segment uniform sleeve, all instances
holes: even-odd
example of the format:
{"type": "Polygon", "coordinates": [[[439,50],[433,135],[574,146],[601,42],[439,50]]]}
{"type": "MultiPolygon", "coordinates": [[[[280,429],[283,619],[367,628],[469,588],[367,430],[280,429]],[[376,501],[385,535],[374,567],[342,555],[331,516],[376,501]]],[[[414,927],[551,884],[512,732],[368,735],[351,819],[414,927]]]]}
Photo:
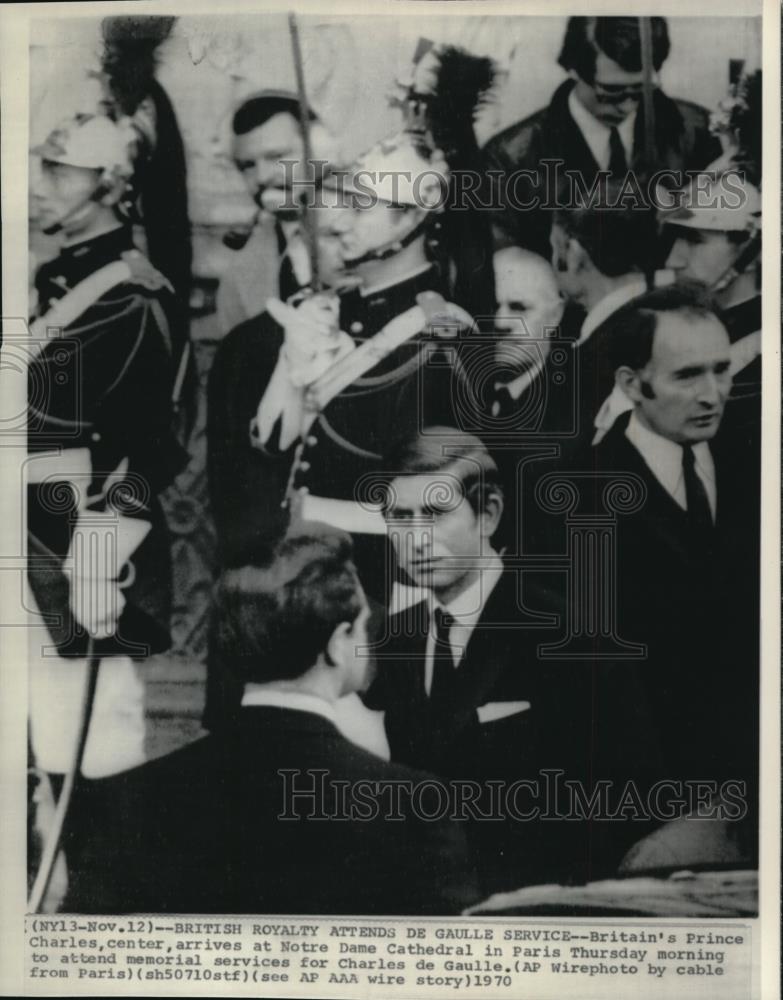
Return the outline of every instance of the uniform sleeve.
{"type": "Polygon", "coordinates": [[[224,563],[231,564],[243,559],[263,557],[283,534],[288,522],[288,512],[282,507],[291,459],[288,453],[279,454],[258,449],[251,444],[250,424],[275,364],[279,345],[274,329],[262,321],[264,317],[244,324],[231,333],[218,350],[209,379],[207,430],[207,465],[210,500],[224,563]]]}

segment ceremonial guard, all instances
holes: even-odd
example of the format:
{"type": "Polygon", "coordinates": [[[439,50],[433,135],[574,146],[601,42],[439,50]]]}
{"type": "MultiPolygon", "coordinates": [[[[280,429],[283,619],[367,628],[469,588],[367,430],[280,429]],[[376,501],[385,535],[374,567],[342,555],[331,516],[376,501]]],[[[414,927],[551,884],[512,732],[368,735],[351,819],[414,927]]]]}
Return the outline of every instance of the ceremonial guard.
{"type": "MultiPolygon", "coordinates": [[[[37,303],[31,328],[34,352],[29,367],[28,462],[28,577],[36,625],[30,632],[30,698],[32,751],[37,768],[57,777],[79,769],[89,778],[121,771],[144,760],[144,684],[138,661],[169,647],[170,570],[165,522],[156,497],[182,466],[184,455],[172,433],[172,394],[176,383],[171,317],[177,315],[171,285],[133,246],[130,221],[135,133],[129,121],[98,115],[78,115],[57,128],[34,152],[39,171],[34,190],[34,207],[39,227],[47,234],[59,234],[63,241],[59,255],[39,268],[35,281],[37,303]],[[86,734],[86,745],[80,755],[77,747],[86,734]]],[[[69,863],[78,860],[79,819],[74,810],[64,839],[69,863]]]]}

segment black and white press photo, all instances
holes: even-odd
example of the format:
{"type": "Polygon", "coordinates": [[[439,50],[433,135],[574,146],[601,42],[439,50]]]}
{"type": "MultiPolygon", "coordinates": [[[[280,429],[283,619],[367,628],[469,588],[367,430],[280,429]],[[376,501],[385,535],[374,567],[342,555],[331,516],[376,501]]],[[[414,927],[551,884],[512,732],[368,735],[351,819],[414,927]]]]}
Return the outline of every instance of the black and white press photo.
{"type": "MultiPolygon", "coordinates": [[[[777,667],[763,641],[762,561],[777,528],[761,484],[774,468],[777,331],[761,318],[775,291],[761,260],[779,229],[763,189],[780,190],[761,107],[779,67],[762,56],[769,26],[758,3],[693,10],[536,8],[534,4],[418,3],[193,10],[186,4],[25,5],[25,113],[10,120],[15,256],[4,287],[4,375],[25,399],[0,429],[14,466],[15,577],[3,597],[14,645],[15,727],[26,744],[26,914],[52,970],[68,937],[111,917],[122,931],[230,934],[251,916],[255,935],[297,935],[301,926],[376,920],[371,965],[342,960],[332,989],[396,967],[400,997],[471,985],[535,990],[543,958],[485,928],[624,926],[656,932],[563,944],[548,975],[568,973],[568,996],[590,995],[627,960],[645,974],[640,996],[682,996],[692,971],[713,997],[763,996],[730,965],[759,913],[762,826],[776,746],[761,747],[777,667]],[[450,919],[464,941],[433,954],[461,958],[464,983],[430,976],[405,924],[433,928],[450,919]]],[[[65,986],[87,990],[99,952],[72,965],[65,986]]],[[[120,945],[114,979],[144,978],[120,945]]],[[[46,990],[43,960],[28,971],[30,990],[46,990]]],[[[326,970],[308,995],[328,996],[326,970]]]]}

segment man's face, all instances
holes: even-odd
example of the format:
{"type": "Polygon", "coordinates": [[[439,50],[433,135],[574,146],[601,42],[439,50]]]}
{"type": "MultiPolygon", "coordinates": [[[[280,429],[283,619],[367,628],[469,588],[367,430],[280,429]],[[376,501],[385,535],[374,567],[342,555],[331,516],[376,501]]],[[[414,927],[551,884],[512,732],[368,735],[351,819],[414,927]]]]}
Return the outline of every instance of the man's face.
{"type": "Polygon", "coordinates": [[[340,216],[337,224],[340,230],[340,240],[343,256],[347,263],[364,258],[366,254],[380,247],[384,247],[402,238],[408,233],[411,224],[408,210],[379,201],[368,207],[346,207],[340,210],[340,216]]]}
{"type": "Polygon", "coordinates": [[[731,268],[736,255],[736,247],[731,243],[727,234],[719,231],[704,230],[688,227],[672,226],[672,230],[677,233],[665,265],[675,271],[676,281],[692,281],[711,287],[731,268]]]}
{"type": "Polygon", "coordinates": [[[496,252],[494,259],[495,288],[498,305],[495,321],[495,330],[517,339],[531,362],[540,355],[542,361],[549,352],[551,341],[546,335],[546,331],[558,323],[562,314],[563,305],[553,271],[540,256],[511,248],[496,252]]]}
{"type": "Polygon", "coordinates": [[[91,197],[98,187],[101,171],[88,168],[78,167],[42,159],[33,179],[33,211],[42,230],[46,233],[61,224],[66,233],[75,233],[89,224],[93,215],[99,211],[99,203],[91,201],[91,197]]]}
{"type": "Polygon", "coordinates": [[[464,591],[480,574],[480,559],[490,554],[490,539],[497,525],[499,511],[476,514],[463,494],[461,484],[455,476],[445,470],[440,473],[400,476],[392,481],[390,492],[391,502],[386,514],[390,527],[399,565],[417,586],[431,589],[440,600],[446,603],[464,591]]]}
{"type": "Polygon", "coordinates": [[[280,206],[287,206],[284,211],[294,211],[294,206],[291,197],[292,179],[301,179],[305,177],[303,141],[299,124],[291,113],[283,112],[271,117],[263,124],[247,133],[234,137],[234,156],[235,162],[244,179],[248,191],[258,205],[272,212],[279,210],[280,206]]]}
{"type": "Polygon", "coordinates": [[[617,126],[635,111],[642,97],[643,73],[626,71],[602,52],[597,52],[594,80],[590,83],[578,78],[575,90],[576,95],[581,104],[598,120],[609,127],[617,126]]]}
{"type": "Polygon", "coordinates": [[[718,430],[726,401],[731,388],[729,336],[717,317],[696,317],[682,313],[664,313],[659,315],[653,342],[652,358],[639,375],[638,390],[634,392],[639,420],[659,435],[678,443],[694,443],[712,438],[718,430]]]}
{"type": "Polygon", "coordinates": [[[341,239],[342,229],[341,216],[346,210],[339,207],[325,206],[311,209],[315,220],[318,237],[319,263],[320,277],[326,286],[332,288],[344,287],[351,282],[345,267],[341,239]]]}

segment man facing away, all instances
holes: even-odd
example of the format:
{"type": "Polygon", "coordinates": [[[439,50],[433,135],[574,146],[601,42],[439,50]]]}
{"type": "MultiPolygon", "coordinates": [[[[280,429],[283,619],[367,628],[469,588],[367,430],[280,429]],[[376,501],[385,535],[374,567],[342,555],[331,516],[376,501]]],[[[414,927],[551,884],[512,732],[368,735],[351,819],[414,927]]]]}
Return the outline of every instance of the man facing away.
{"type": "Polygon", "coordinates": [[[272,562],[265,566],[245,565],[224,573],[217,589],[214,626],[224,654],[245,683],[242,707],[230,732],[208,737],[129,774],[123,781],[94,782],[91,790],[96,832],[75,907],[110,911],[337,914],[456,914],[477,896],[460,828],[447,817],[422,816],[413,799],[416,787],[433,781],[431,775],[386,762],[349,742],[334,725],[335,700],[365,687],[369,676],[368,605],[352,562],[349,536],[310,524],[281,543],[272,562]]]}

